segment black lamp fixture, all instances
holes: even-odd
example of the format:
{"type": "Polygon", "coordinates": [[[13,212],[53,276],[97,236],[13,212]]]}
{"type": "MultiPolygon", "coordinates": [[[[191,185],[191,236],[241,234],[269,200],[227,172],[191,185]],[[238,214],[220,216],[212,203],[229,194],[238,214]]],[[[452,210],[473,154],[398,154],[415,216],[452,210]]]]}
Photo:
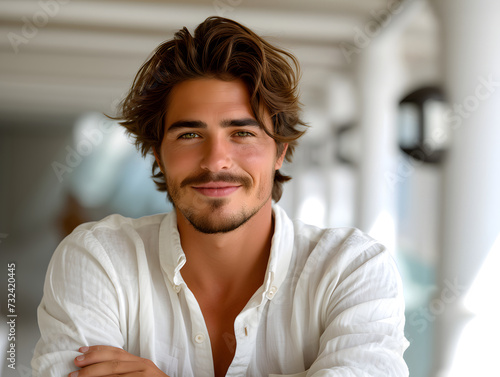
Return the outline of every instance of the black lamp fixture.
{"type": "Polygon", "coordinates": [[[358,135],[357,130],[354,123],[347,123],[336,128],[335,135],[335,156],[338,162],[348,165],[355,166],[360,152],[359,139],[358,135]]]}
{"type": "Polygon", "coordinates": [[[418,89],[409,94],[400,101],[398,112],[398,141],[400,149],[406,154],[415,159],[427,163],[436,164],[441,162],[445,154],[449,140],[449,129],[446,120],[446,114],[448,108],[443,91],[437,87],[430,86],[418,89]]]}

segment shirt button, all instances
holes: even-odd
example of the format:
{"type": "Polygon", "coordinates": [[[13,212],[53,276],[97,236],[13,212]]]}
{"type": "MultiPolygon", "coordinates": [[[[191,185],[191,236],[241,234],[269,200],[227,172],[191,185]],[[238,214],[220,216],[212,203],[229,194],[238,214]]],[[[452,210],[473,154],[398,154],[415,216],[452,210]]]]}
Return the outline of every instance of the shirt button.
{"type": "Polygon", "coordinates": [[[200,334],[202,333],[198,334],[194,337],[196,343],[200,344],[204,342],[205,338],[204,334],[200,334]]]}
{"type": "Polygon", "coordinates": [[[174,288],[175,292],[179,293],[181,289],[181,286],[179,285],[174,285],[174,288]]]}
{"type": "Polygon", "coordinates": [[[269,290],[267,294],[267,298],[270,299],[272,299],[273,298],[277,291],[277,287],[273,286],[272,286],[269,290]]]}

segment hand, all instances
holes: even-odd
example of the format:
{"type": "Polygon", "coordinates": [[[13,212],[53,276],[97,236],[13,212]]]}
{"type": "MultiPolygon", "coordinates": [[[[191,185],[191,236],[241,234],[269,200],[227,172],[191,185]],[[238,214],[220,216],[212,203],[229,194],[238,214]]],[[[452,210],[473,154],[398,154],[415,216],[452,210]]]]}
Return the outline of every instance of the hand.
{"type": "Polygon", "coordinates": [[[84,354],[74,358],[74,364],[83,369],[70,373],[68,377],[84,377],[121,376],[138,377],[142,376],[147,377],[169,377],[164,373],[158,369],[156,365],[150,360],[133,355],[122,349],[110,346],[93,346],[89,347],[82,347],[78,350],[84,354]]]}

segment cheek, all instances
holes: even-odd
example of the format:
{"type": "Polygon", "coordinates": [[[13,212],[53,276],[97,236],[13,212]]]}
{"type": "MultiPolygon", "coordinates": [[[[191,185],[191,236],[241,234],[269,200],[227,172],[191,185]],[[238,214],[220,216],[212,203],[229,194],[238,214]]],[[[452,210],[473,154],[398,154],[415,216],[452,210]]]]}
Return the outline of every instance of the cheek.
{"type": "Polygon", "coordinates": [[[163,160],[167,173],[172,174],[177,171],[186,171],[189,169],[193,170],[193,163],[196,159],[196,155],[193,153],[189,153],[184,149],[180,149],[170,148],[163,153],[163,160]]]}
{"type": "Polygon", "coordinates": [[[253,177],[254,180],[262,182],[269,180],[275,171],[276,151],[271,148],[266,148],[262,146],[247,146],[239,153],[241,160],[240,167],[253,177]]]}
{"type": "Polygon", "coordinates": [[[257,166],[261,167],[268,166],[274,166],[276,158],[276,149],[271,145],[246,145],[248,146],[243,146],[239,152],[239,154],[244,160],[257,168],[257,166]]]}

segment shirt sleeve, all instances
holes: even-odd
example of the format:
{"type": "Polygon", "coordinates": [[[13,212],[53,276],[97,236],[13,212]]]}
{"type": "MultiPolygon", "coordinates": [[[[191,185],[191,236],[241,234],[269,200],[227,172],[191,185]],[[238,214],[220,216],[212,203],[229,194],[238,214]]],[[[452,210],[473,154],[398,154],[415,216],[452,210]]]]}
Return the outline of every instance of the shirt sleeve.
{"type": "Polygon", "coordinates": [[[77,369],[73,362],[74,358],[79,355],[78,349],[83,346],[101,344],[123,348],[124,344],[123,329],[120,329],[120,316],[117,277],[108,256],[98,241],[89,230],[80,227],[62,241],[52,257],[46,276],[43,297],[38,309],[38,320],[41,336],[36,346],[32,363],[33,377],[62,377],[77,369]]]}
{"type": "Polygon", "coordinates": [[[403,377],[409,374],[406,363],[403,359],[403,353],[409,344],[404,336],[404,301],[401,280],[394,261],[386,249],[380,244],[373,242],[363,250],[351,253],[354,257],[345,262],[341,274],[330,282],[325,293],[324,320],[324,331],[321,336],[318,356],[309,369],[307,375],[317,377],[324,376],[403,377]]]}

